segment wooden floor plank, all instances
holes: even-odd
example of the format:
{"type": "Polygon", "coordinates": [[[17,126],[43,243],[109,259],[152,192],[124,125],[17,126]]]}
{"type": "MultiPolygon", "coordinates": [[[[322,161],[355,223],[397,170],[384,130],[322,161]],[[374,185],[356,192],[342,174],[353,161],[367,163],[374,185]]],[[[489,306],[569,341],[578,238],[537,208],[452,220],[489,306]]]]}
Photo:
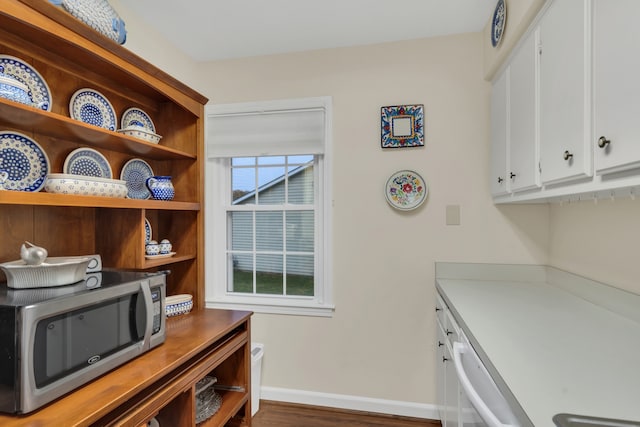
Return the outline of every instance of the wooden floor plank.
{"type": "Polygon", "coordinates": [[[436,420],[427,420],[419,418],[404,417],[346,410],[281,402],[261,400],[259,410],[252,420],[252,427],[334,427],[338,426],[349,427],[441,427],[441,423],[436,420]]]}

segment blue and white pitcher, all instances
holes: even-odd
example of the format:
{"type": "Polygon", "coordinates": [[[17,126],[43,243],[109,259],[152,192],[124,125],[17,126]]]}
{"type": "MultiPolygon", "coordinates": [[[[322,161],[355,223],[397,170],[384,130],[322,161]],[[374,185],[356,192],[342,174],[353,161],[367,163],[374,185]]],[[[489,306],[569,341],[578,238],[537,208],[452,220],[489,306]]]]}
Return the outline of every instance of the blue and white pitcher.
{"type": "Polygon", "coordinates": [[[153,176],[146,179],[146,184],[153,198],[159,200],[170,200],[174,199],[175,191],[171,181],[171,176],[153,176]]]}

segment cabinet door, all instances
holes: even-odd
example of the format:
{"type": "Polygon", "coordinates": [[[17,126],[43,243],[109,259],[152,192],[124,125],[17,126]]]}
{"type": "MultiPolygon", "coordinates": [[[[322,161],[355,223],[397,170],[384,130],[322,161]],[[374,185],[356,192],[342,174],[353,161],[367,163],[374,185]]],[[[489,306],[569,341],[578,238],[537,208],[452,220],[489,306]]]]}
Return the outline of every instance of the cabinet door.
{"type": "Polygon", "coordinates": [[[592,154],[589,129],[590,123],[590,95],[589,11],[588,4],[591,0],[557,0],[552,2],[540,21],[539,79],[540,117],[539,122],[541,161],[541,179],[544,184],[555,183],[592,176],[592,154]]]}
{"type": "Polygon", "coordinates": [[[598,173],[610,173],[640,167],[640,27],[638,23],[640,19],[640,2],[636,0],[594,0],[594,28],[593,32],[594,76],[594,131],[593,139],[595,168],[598,173]],[[603,140],[598,144],[600,137],[604,137],[609,143],[603,140]]]}
{"type": "Polygon", "coordinates": [[[459,396],[460,392],[459,388],[459,384],[456,372],[451,349],[449,345],[445,345],[445,363],[444,361],[445,369],[445,422],[443,422],[443,426],[450,427],[458,427],[459,419],[459,396]]]}
{"type": "Polygon", "coordinates": [[[514,192],[539,187],[538,150],[537,144],[536,113],[536,59],[537,55],[536,38],[536,31],[528,36],[515,54],[510,64],[509,87],[509,122],[508,129],[510,190],[514,192]]]}
{"type": "Polygon", "coordinates": [[[507,194],[507,101],[508,103],[507,92],[508,69],[500,75],[492,85],[491,102],[491,162],[490,183],[491,195],[496,196],[507,194]]]}
{"type": "Polygon", "coordinates": [[[436,382],[437,402],[439,414],[443,427],[445,427],[446,419],[445,407],[446,403],[445,372],[446,363],[445,358],[445,354],[446,340],[443,327],[438,321],[436,327],[437,331],[436,354],[436,382]]]}

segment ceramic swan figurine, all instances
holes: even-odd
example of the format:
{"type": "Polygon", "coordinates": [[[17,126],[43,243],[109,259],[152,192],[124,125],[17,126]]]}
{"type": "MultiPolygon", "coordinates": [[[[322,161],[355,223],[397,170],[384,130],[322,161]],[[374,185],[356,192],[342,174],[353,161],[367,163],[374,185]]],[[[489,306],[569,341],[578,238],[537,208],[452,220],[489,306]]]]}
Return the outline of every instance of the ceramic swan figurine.
{"type": "Polygon", "coordinates": [[[20,251],[21,259],[28,265],[39,265],[43,263],[48,255],[48,251],[44,248],[35,245],[27,241],[22,244],[20,251]]]}

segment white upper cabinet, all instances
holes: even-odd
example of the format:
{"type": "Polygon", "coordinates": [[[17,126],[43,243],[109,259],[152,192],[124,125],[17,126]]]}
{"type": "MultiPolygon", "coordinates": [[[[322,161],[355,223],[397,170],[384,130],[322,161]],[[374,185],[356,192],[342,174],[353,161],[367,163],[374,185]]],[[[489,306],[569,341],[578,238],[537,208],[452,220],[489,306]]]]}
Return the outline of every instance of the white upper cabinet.
{"type": "Polygon", "coordinates": [[[510,190],[515,192],[539,187],[538,151],[536,122],[537,118],[536,105],[536,89],[537,85],[536,66],[537,51],[536,42],[536,31],[527,36],[513,57],[509,67],[509,89],[508,93],[509,101],[508,129],[510,190]]]}
{"type": "Polygon", "coordinates": [[[554,0],[540,19],[539,30],[540,43],[539,51],[539,124],[541,180],[543,184],[552,184],[592,176],[592,152],[590,126],[591,101],[590,78],[591,63],[590,46],[590,0],[554,0]]]}
{"type": "Polygon", "coordinates": [[[507,163],[506,159],[507,147],[507,90],[508,70],[499,76],[493,84],[491,96],[491,162],[490,185],[491,192],[493,196],[498,196],[507,194],[507,163]]]}
{"type": "Polygon", "coordinates": [[[594,133],[592,141],[596,173],[603,174],[640,167],[640,6],[640,0],[594,0],[593,32],[594,42],[594,133]]]}

